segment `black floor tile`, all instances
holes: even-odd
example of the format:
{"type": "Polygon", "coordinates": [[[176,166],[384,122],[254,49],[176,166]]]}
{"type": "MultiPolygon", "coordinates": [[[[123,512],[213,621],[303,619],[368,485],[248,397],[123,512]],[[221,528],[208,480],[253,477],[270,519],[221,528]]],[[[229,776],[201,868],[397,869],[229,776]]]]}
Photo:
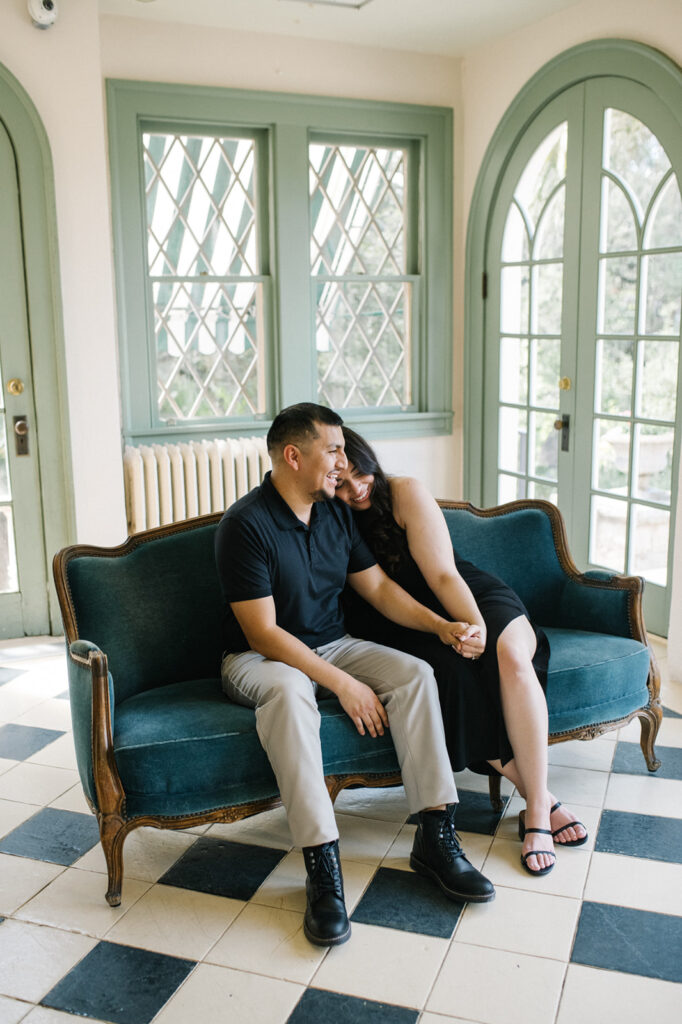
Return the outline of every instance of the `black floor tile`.
{"type": "Polygon", "coordinates": [[[16,760],[24,760],[65,734],[65,732],[10,723],[0,726],[0,757],[16,760]]]}
{"type": "Polygon", "coordinates": [[[331,1024],[414,1024],[419,1016],[418,1011],[412,1009],[384,1003],[379,1003],[343,994],[308,988],[288,1019],[288,1024],[319,1024],[323,1021],[327,1021],[331,1024]]]}
{"type": "Polygon", "coordinates": [[[0,842],[0,852],[58,864],[67,866],[72,864],[96,845],[99,840],[99,829],[95,816],[47,807],[41,810],[9,833],[0,842]]]}
{"type": "Polygon", "coordinates": [[[582,908],[570,962],[676,982],[682,982],[682,918],[674,916],[591,902],[584,902],[582,908]]]}
{"type": "Polygon", "coordinates": [[[616,749],[611,771],[617,773],[649,776],[653,778],[676,779],[682,779],[682,748],[674,747],[665,747],[656,745],[655,750],[661,764],[660,768],[655,772],[649,772],[639,744],[621,741],[616,744],[616,749]]]}
{"type": "MultiPolygon", "coordinates": [[[[458,791],[459,801],[456,807],[455,820],[455,826],[458,831],[465,831],[488,835],[494,835],[509,798],[506,796],[502,796],[503,809],[499,812],[493,811],[488,794],[471,791],[459,788],[458,791]]],[[[418,824],[418,814],[413,814],[408,819],[408,824],[418,824]]]]}
{"type": "Polygon", "coordinates": [[[609,810],[603,810],[595,845],[596,852],[611,853],[675,863],[682,863],[682,820],[678,819],[609,810]]]}
{"type": "Polygon", "coordinates": [[[70,698],[70,694],[68,689],[61,693],[56,695],[54,699],[69,700],[70,698]]]}
{"type": "Polygon", "coordinates": [[[205,837],[200,837],[159,880],[160,883],[237,899],[248,900],[285,855],[285,851],[205,837]]]}
{"type": "Polygon", "coordinates": [[[370,885],[352,915],[352,921],[444,938],[450,938],[465,904],[449,900],[432,881],[413,872],[383,867],[378,869],[370,885]]]}
{"type": "Polygon", "coordinates": [[[41,1005],[79,1016],[84,1016],[118,1024],[148,1024],[196,966],[195,962],[141,949],[105,942],[101,942],[41,1000],[41,1005]]]}
{"type": "Polygon", "coordinates": [[[5,667],[0,667],[0,686],[1,686],[9,682],[23,674],[27,670],[21,670],[5,667]]]}
{"type": "Polygon", "coordinates": [[[663,717],[676,718],[682,718],[682,714],[679,713],[671,709],[664,706],[663,709],[663,717]]]}

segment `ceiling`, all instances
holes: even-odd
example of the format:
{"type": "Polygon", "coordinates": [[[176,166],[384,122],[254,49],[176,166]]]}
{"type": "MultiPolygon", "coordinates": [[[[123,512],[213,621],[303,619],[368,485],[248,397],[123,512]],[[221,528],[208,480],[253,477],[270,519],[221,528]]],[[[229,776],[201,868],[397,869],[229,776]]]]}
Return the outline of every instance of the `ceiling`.
{"type": "Polygon", "coordinates": [[[359,9],[295,0],[143,0],[99,0],[100,12],[104,14],[254,32],[262,32],[446,56],[457,56],[559,11],[575,6],[578,0],[372,0],[359,9]]]}

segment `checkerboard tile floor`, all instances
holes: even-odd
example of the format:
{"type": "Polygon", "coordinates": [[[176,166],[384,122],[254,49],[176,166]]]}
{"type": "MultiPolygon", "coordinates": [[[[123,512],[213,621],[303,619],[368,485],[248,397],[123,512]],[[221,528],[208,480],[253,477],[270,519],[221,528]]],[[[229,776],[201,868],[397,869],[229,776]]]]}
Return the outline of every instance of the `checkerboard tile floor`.
{"type": "Polygon", "coordinates": [[[304,868],[301,853],[293,848],[281,808],[233,825],[215,825],[174,833],[141,828],[126,840],[123,903],[113,910],[104,901],[105,877],[96,824],[82,797],[71,738],[65,659],[61,640],[35,638],[0,643],[0,1024],[67,1024],[75,1019],[133,1024],[185,1024],[189,1021],[270,1024],[393,1024],[465,1022],[488,1024],[631,1024],[655,1016],[656,1024],[679,1023],[682,1004],[682,687],[665,682],[665,645],[660,645],[666,712],[657,747],[663,766],[650,777],[639,749],[637,724],[589,743],[567,743],[550,748],[550,785],[590,828],[590,843],[579,849],[558,851],[558,865],[550,875],[534,880],[520,869],[516,819],[522,802],[507,785],[503,816],[491,813],[485,779],[465,772],[457,777],[461,800],[456,821],[470,859],[496,883],[496,901],[486,905],[457,906],[408,869],[413,832],[402,789],[344,791],[337,801],[343,868],[354,933],[348,944],[328,951],[309,945],[302,934],[304,868]]]}

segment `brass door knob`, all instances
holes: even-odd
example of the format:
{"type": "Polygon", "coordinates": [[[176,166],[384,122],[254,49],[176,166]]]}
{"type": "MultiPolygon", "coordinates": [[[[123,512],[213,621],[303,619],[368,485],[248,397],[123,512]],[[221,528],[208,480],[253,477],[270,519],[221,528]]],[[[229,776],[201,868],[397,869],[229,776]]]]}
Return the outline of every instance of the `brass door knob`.
{"type": "Polygon", "coordinates": [[[22,394],[24,390],[24,384],[22,380],[18,378],[13,378],[8,381],[7,386],[8,393],[14,396],[18,396],[22,394]]]}
{"type": "Polygon", "coordinates": [[[565,377],[560,378],[559,385],[559,389],[563,391],[567,391],[571,390],[572,385],[572,381],[570,377],[565,376],[565,377]]]}

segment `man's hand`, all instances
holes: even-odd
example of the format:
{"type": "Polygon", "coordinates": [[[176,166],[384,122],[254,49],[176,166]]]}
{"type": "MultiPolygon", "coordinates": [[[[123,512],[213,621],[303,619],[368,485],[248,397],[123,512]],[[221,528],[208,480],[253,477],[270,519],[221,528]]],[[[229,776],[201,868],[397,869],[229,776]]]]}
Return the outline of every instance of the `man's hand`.
{"type": "Polygon", "coordinates": [[[475,660],[485,651],[486,639],[486,631],[484,626],[476,624],[469,624],[465,622],[445,622],[438,635],[442,642],[451,646],[457,653],[466,658],[475,660]]]}
{"type": "Polygon", "coordinates": [[[365,735],[365,727],[371,736],[383,735],[385,730],[389,727],[387,713],[375,693],[365,684],[348,676],[348,681],[336,689],[336,694],[342,706],[355,725],[360,735],[365,735]]]}

